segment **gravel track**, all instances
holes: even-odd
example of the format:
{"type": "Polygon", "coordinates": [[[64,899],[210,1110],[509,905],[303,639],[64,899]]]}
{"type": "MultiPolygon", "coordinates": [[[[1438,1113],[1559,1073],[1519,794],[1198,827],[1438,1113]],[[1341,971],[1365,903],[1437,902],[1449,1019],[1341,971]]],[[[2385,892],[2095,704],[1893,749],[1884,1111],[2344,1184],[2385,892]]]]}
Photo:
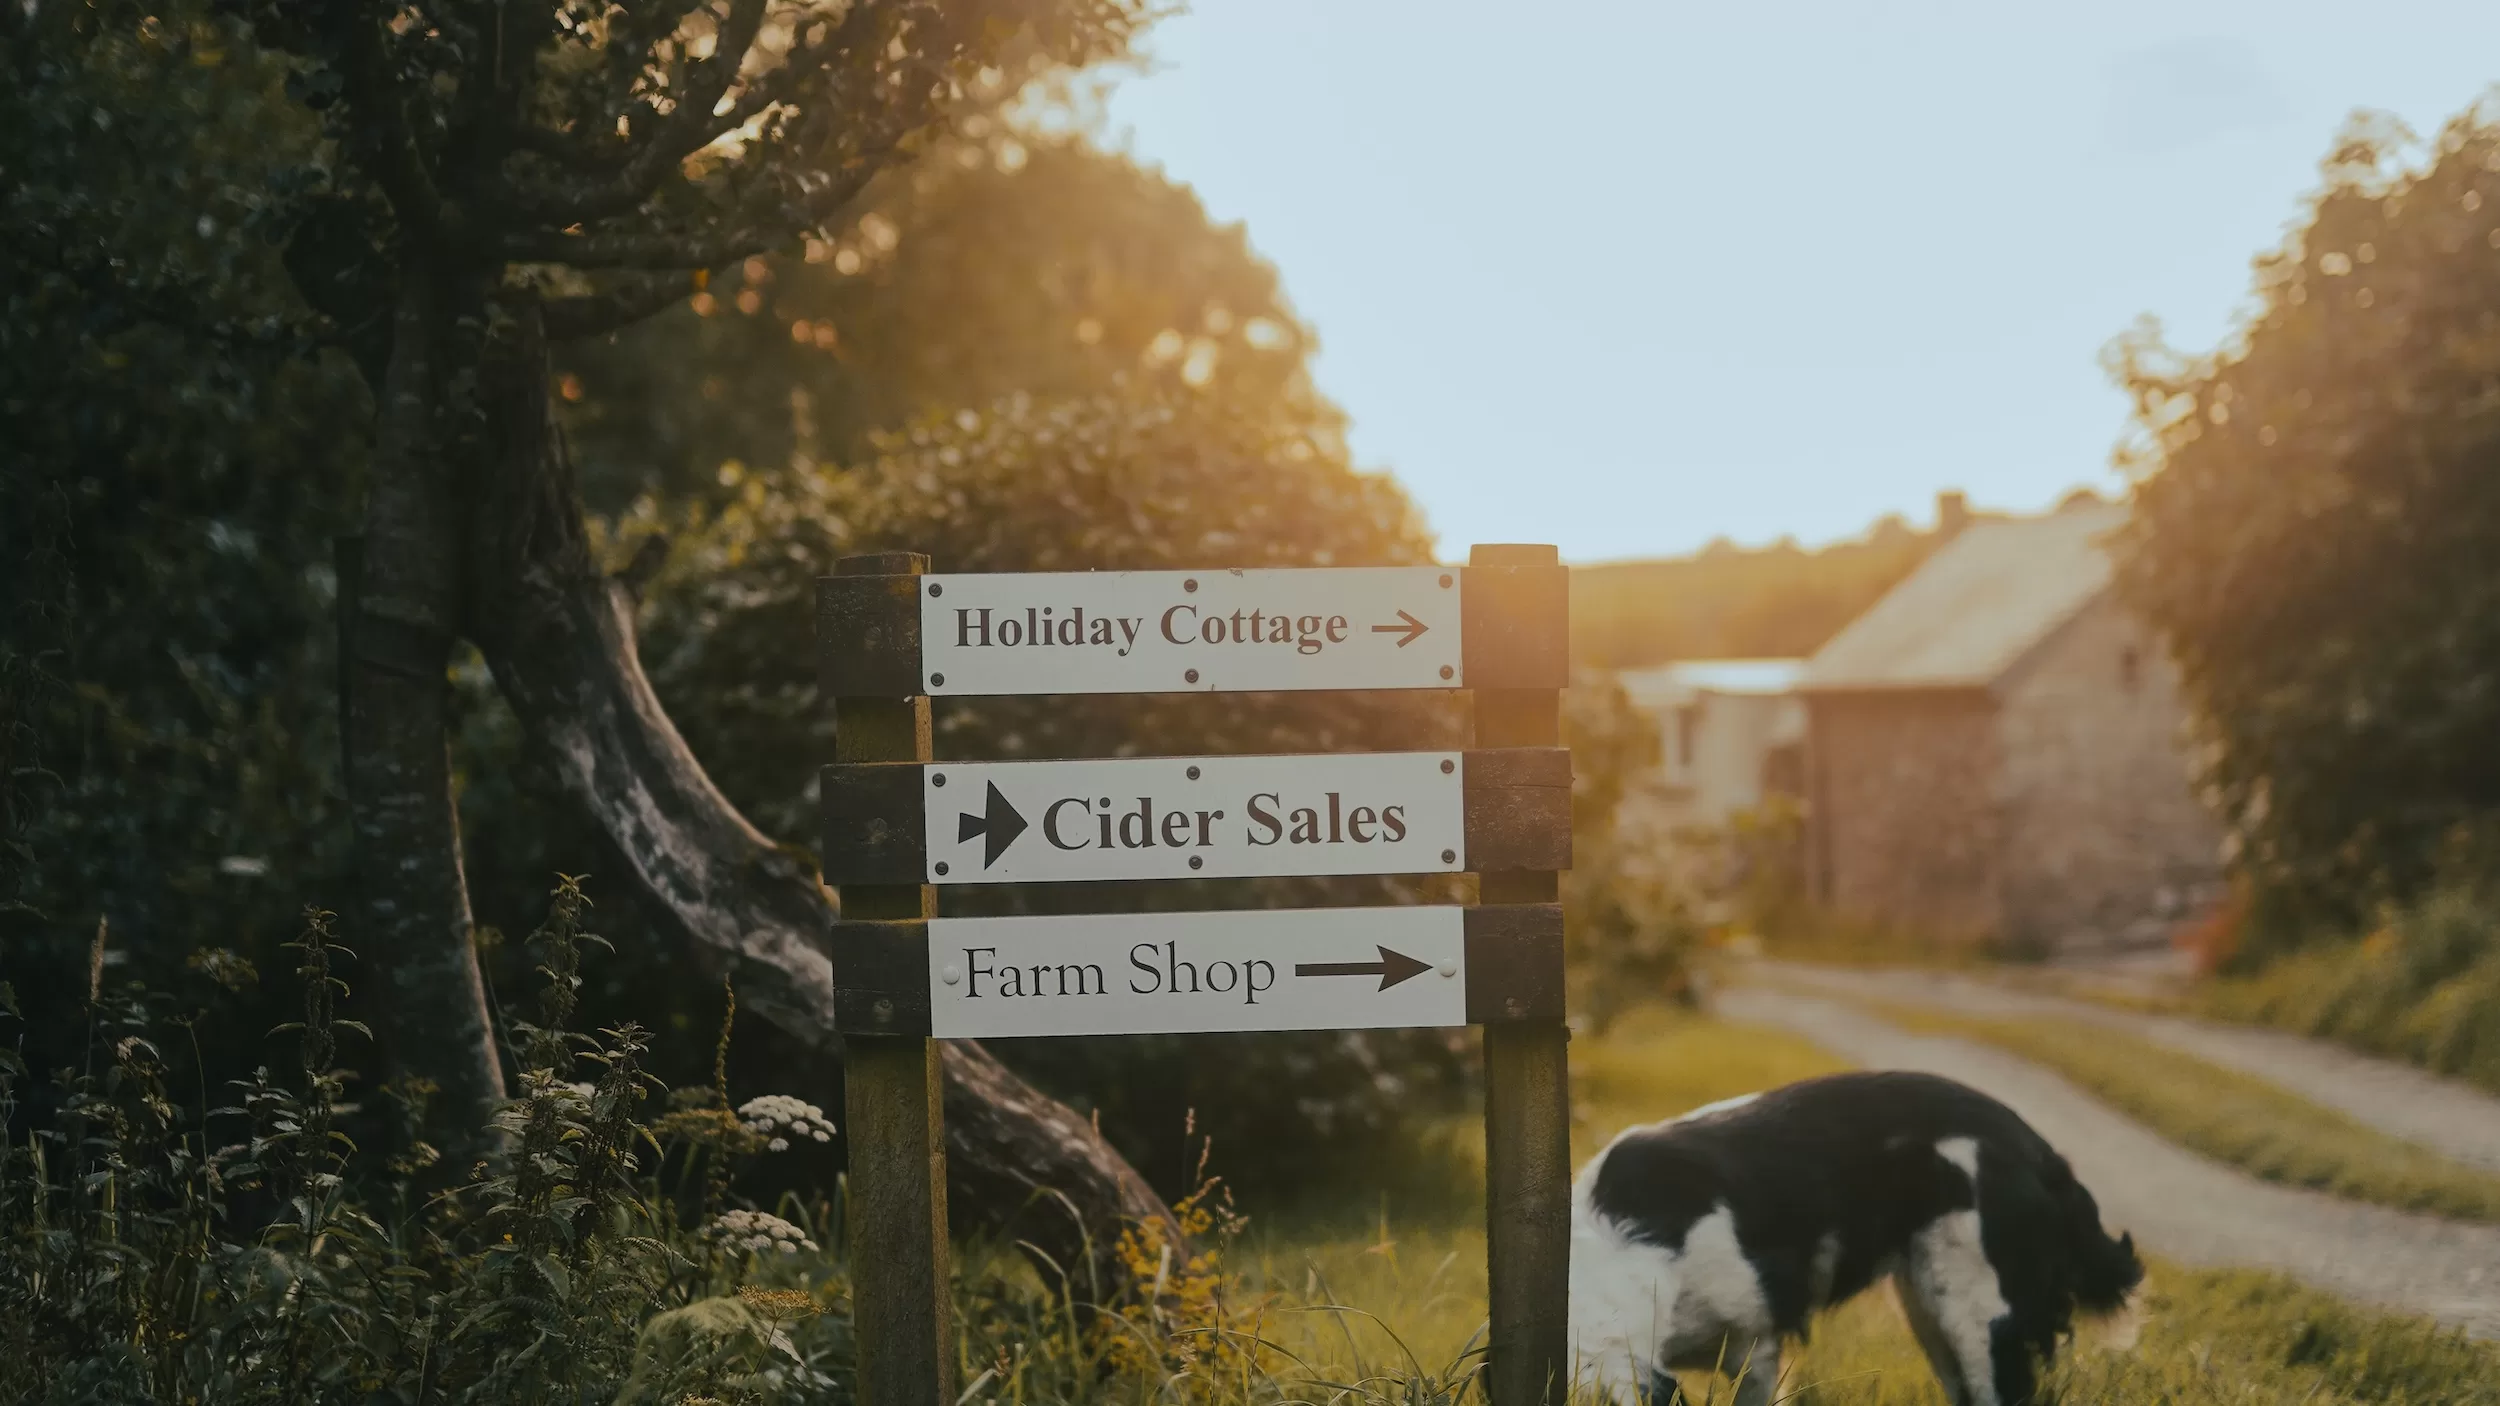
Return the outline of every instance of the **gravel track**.
{"type": "Polygon", "coordinates": [[[2401,1063],[2370,1057],[2330,1043],[2282,1032],[2132,1011],[2083,1000],[2026,991],[1970,975],[1901,970],[1858,970],[1763,962],[1755,970],[1772,981],[1831,995],[1930,1007],[1978,1017],[2052,1016],[2102,1025],[2271,1082],[2392,1136],[2430,1148],[2460,1163],[2500,1173],[2500,1098],[2401,1063]]]}
{"type": "Polygon", "coordinates": [[[1788,1029],[1862,1066],[1926,1071],[1960,1080],[2008,1103],[2058,1148],[2097,1197],[2109,1228],[2134,1232],[2139,1244],[2169,1259],[2198,1266],[2245,1266],[2279,1270],[2341,1297],[2424,1314],[2483,1339],[2500,1339],[2500,1228],[2425,1217],[2265,1183],[2179,1148],[2031,1062],[1972,1041],[1912,1034],[1843,1002],[1780,985],[1744,984],[1720,991],[1713,1004],[1724,1017],[1788,1029]]]}

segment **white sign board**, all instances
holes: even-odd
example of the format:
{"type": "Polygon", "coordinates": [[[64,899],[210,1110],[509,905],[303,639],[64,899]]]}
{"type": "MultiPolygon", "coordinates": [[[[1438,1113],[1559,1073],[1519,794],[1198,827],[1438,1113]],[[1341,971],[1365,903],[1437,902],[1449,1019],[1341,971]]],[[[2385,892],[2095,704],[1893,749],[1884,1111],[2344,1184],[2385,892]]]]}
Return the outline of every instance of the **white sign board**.
{"type": "Polygon", "coordinates": [[[933,1036],[955,1038],[1459,1026],[1467,1023],[1462,907],[1421,906],[1182,913],[932,919],[927,924],[933,1036]]]}
{"type": "Polygon", "coordinates": [[[944,884],[1452,872],[1464,869],[1464,756],[1456,752],[1116,759],[930,765],[923,768],[928,882],[944,884]]]}
{"type": "Polygon", "coordinates": [[[1219,691],[1461,688],[1461,592],[1456,568],[1401,567],[1138,572],[931,575],[921,578],[921,660],[929,696],[1219,691]]]}

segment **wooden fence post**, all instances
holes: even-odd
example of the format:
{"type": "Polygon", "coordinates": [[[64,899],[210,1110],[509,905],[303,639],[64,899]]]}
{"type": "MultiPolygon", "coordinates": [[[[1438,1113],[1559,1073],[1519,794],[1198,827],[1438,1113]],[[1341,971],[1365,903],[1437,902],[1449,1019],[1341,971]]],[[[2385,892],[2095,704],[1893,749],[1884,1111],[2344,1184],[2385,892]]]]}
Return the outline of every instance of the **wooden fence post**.
{"type": "MultiPolygon", "coordinates": [[[[1558,1021],[1488,1024],[1484,1029],[1489,1325],[1488,1395],[1492,1406],[1561,1406],[1569,1390],[1571,1370],[1567,1332],[1570,1174],[1566,1025],[1558,1021]]],[[[1475,747],[1552,747],[1560,744],[1559,689],[1473,689],[1475,747]]],[[[1481,873],[1479,899],[1482,904],[1555,903],[1559,896],[1558,875],[1550,870],[1481,873]]],[[[1559,551],[1552,545],[1501,544],[1474,546],[1470,567],[1557,567],[1559,551]]]]}
{"type": "MultiPolygon", "coordinates": [[[[954,1406],[955,1394],[940,1061],[935,1041],[922,1037],[845,1033],[846,1228],[856,1346],[857,1400],[865,1406],[954,1406]]],[[[929,699],[841,697],[842,659],[824,658],[821,669],[836,699],[836,758],[840,762],[928,762],[932,755],[929,699]]],[[[923,919],[935,915],[934,889],[924,884],[843,884],[839,889],[845,919],[923,919]]],[[[917,553],[888,553],[841,558],[836,575],[916,576],[926,572],[929,559],[917,553]]]]}

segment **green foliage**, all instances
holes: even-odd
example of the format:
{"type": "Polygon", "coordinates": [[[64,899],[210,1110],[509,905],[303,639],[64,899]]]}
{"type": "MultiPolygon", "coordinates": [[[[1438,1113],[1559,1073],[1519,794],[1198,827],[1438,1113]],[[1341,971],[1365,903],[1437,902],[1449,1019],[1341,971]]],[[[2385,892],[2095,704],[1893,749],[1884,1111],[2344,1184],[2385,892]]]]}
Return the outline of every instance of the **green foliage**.
{"type": "MultiPolygon", "coordinates": [[[[0,270],[0,616],[0,942],[47,1068],[78,1046],[91,934],[107,925],[106,964],[174,990],[201,983],[181,966],[195,933],[213,932],[248,965],[275,968],[293,893],[334,887],[345,837],[335,824],[329,542],[361,477],[368,402],[347,359],[320,352],[272,241],[286,227],[297,170],[317,156],[318,131],[283,100],[284,67],[261,54],[238,25],[205,6],[99,3],[9,7],[0,19],[0,270]]],[[[278,1020],[276,1001],[242,980],[198,1034],[213,1047],[278,1020]]],[[[256,1056],[230,1046],[216,1076],[247,1071],[256,1056]]]]}
{"type": "MultiPolygon", "coordinates": [[[[418,1196],[417,1161],[393,1160],[384,1189],[360,1181],[356,1147],[339,1128],[350,1074],[338,1064],[342,1038],[365,1033],[334,1008],[346,991],[329,913],[310,910],[297,943],[303,1018],[280,1029],[294,1035],[303,1079],[291,1087],[262,1070],[235,1085],[229,1105],[208,1106],[205,1083],[181,1093],[178,1076],[199,1066],[170,1053],[197,1021],[139,985],[97,986],[84,1007],[91,1029],[87,1066],[60,1074],[58,1112],[47,1125],[22,1122],[23,1063],[0,1060],[0,1103],[13,1137],[0,1162],[0,1395],[20,1401],[189,1400],[607,1401],[634,1368],[639,1326],[667,1302],[735,1281],[748,1268],[746,1252],[678,1231],[637,1104],[646,1095],[641,1032],[629,1025],[592,1038],[551,1030],[600,1071],[593,1084],[567,1085],[541,1065],[500,1117],[501,1161],[439,1195],[418,1196]],[[367,1197],[387,1188],[388,1212],[367,1197]]],[[[783,1375],[823,1374],[803,1359],[783,1375]]]]}
{"type": "MultiPolygon", "coordinates": [[[[308,309],[285,265],[335,255],[325,290],[351,293],[371,210],[333,126],[320,72],[271,53],[224,10],[103,3],[0,13],[12,85],[0,85],[1,409],[15,433],[0,439],[0,931],[42,1067],[76,1062],[88,939],[104,916],[110,974],[186,989],[216,982],[182,964],[199,930],[232,947],[238,986],[199,1029],[210,1081],[251,1070],[286,985],[239,976],[282,969],[286,893],[343,889],[347,838],[338,776],[331,537],[356,527],[373,430],[359,329],[308,309]]],[[[592,502],[617,514],[618,560],[657,524],[679,544],[650,601],[645,664],[717,780],[771,834],[802,841],[815,830],[806,775],[831,749],[814,686],[810,577],[838,552],[913,545],[956,567],[1428,560],[1429,542],[1393,484],[1349,471],[1334,410],[1309,390],[1309,336],[1238,229],[1213,226],[1188,190],[1073,137],[1043,136],[997,115],[1043,57],[1096,52],[1025,34],[997,75],[959,75],[963,113],[812,237],[716,270],[703,316],[677,273],[654,323],[562,349],[557,393],[592,502]],[[1010,455],[977,473],[945,459],[1010,455]],[[952,416],[982,406],[978,434],[952,416]]],[[[1178,1130],[1196,1106],[1228,1149],[1280,1144],[1247,1128],[1386,1129],[1408,1104],[1454,1094],[1462,1065],[1444,1038],[1234,1040],[1197,1062],[1163,1048],[1053,1076],[1103,1085],[1106,1122],[1177,1191],[1187,1186],[1178,1130]]],[[[456,665],[458,786],[491,993],[535,990],[523,944],[548,870],[606,870],[612,861],[538,772],[481,666],[456,665]]],[[[1338,713],[1287,700],[1242,699],[1223,707],[998,708],[947,715],[950,755],[1437,745],[1459,735],[1446,699],[1389,700],[1338,713]]],[[[626,905],[601,917],[624,953],[582,973],[578,1021],[613,1025],[638,1012],[671,1034],[708,1030],[716,1008],[626,905]]],[[[1172,894],[1177,902],[1306,902],[1432,896],[1417,884],[1359,882],[1172,894]]],[[[341,1114],[344,1128],[413,1156],[403,1114],[425,1102],[414,1085],[341,1114]]],[[[619,291],[634,279],[603,271],[579,286],[533,265],[555,298],[619,291]]],[[[691,1038],[648,1052],[672,1077],[701,1078],[691,1038]]],[[[740,1053],[764,1068],[791,1054],[759,1030],[740,1053]]],[[[1122,8],[1023,6],[1019,15],[1122,16],[1122,8]]]]}
{"type": "Polygon", "coordinates": [[[1729,909],[1735,921],[1757,937],[1774,942],[1801,936],[1826,919],[1812,904],[1805,873],[1806,819],[1802,801],[1776,793],[1766,796],[1760,805],[1735,812],[1718,832],[1708,837],[1729,909]]]}
{"type": "Polygon", "coordinates": [[[2317,927],[2345,927],[2381,900],[2420,893],[2452,833],[2489,826],[2500,793],[2500,595],[2500,477],[2491,473],[2500,427],[2500,126],[2481,110],[2456,119],[2424,150],[2383,119],[2361,120],[2338,139],[2303,227],[2257,263],[2255,305],[2229,344],[2203,357],[2174,352],[2149,324],[2111,348],[2110,367],[2136,404],[2136,511],[2122,542],[2121,590],[2172,642],[2211,753],[2206,780],[2237,841],[2237,864],[2256,883],[2255,946],[2266,951],[2317,927]]]}
{"type": "Polygon", "coordinates": [[[1661,764],[1661,741],[1655,721],[1636,708],[1612,675],[1586,672],[1566,691],[1563,732],[1573,760],[1573,866],[1563,885],[1572,1007],[1602,1032],[1624,1009],[1663,999],[1690,999],[1691,961],[1702,934],[1701,899],[1690,867],[1655,835],[1620,833],[1617,821],[1629,790],[1661,764]]]}
{"type": "Polygon", "coordinates": [[[2500,1093],[2500,905],[2490,880],[2454,873],[2414,901],[2390,909],[2379,928],[2361,941],[2319,946],[2280,957],[2254,974],[2223,979],[2204,994],[2209,1009],[2224,1017],[2332,1038],[2374,1053],[2394,1056],[2500,1093]]]}
{"type": "Polygon", "coordinates": [[[807,242],[800,257],[752,258],[651,321],[613,337],[563,348],[557,359],[559,407],[584,469],[586,495],[595,512],[622,513],[636,496],[716,505],[738,496],[742,480],[721,465],[852,464],[881,452],[873,437],[927,417],[1020,394],[1044,401],[1091,396],[1124,384],[1188,390],[1246,413],[1268,413],[1333,442],[1340,416],[1310,388],[1305,359],[1315,339],[1286,304],[1275,269],[1249,249],[1242,228],[1212,225],[1192,191],[1074,135],[1046,134],[990,114],[973,114],[920,160],[871,186],[837,232],[807,242]]]}
{"type": "MultiPolygon", "coordinates": [[[[30,1074],[14,1040],[0,1052],[0,1399],[31,1403],[128,1401],[494,1403],[844,1402],[853,1399],[854,1345],[832,1203],[782,1203],[769,1212],[734,1195],[740,1172],[822,1114],[790,1097],[755,1098],[732,1113],[715,1089],[682,1091],[653,1119],[644,1032],[628,1023],[590,1036],[552,1025],[531,1032],[519,1093],[496,1117],[496,1155],[446,1187],[403,1158],[376,1166],[338,1129],[352,1075],[334,1061],[364,1033],[335,1014],[352,956],[334,940],[329,913],[309,910],[297,942],[303,1019],[290,1023],[301,1082],[260,1071],[212,1107],[183,1035],[200,1017],[135,984],[97,985],[81,1006],[93,1029],[84,1068],[61,1071],[58,1113],[37,1119],[19,1102],[30,1074]],[[559,1049],[595,1077],[568,1083],[548,1058],[559,1049]]],[[[1122,1252],[1147,1270],[1097,1304],[1070,1301],[1006,1246],[968,1245],[957,1284],[959,1379],[977,1399],[1019,1403],[1148,1402],[1459,1402],[1481,1358],[1468,1350],[1439,1365],[1342,1359],[1303,1331],[1312,1310],[1361,1316],[1330,1300],[1293,1297],[1241,1279],[1225,1258],[1243,1224],[1212,1180],[1179,1207],[1192,1241],[1165,1259],[1161,1225],[1133,1228],[1122,1252]]],[[[562,879],[536,940],[549,1019],[568,1004],[584,946],[579,885],[562,879]]],[[[12,990],[0,984],[0,1021],[21,1018],[12,990]]]]}

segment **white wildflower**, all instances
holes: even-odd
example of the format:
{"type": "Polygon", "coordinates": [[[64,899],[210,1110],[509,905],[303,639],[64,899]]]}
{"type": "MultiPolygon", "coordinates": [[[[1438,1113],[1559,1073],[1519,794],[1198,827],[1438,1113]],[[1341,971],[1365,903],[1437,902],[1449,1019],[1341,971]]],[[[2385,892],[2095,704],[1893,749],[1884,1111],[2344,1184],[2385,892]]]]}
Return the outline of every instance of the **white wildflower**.
{"type": "Polygon", "coordinates": [[[793,1140],[804,1138],[820,1143],[829,1142],[835,1127],[819,1106],[786,1095],[764,1095],[748,1101],[737,1110],[742,1125],[748,1132],[759,1135],[772,1135],[768,1150],[776,1152],[787,1150],[793,1140]]]}
{"type": "Polygon", "coordinates": [[[793,1254],[802,1249],[814,1251],[820,1247],[798,1227],[770,1213],[732,1209],[723,1213],[706,1226],[702,1233],[725,1248],[746,1253],[766,1253],[777,1249],[782,1253],[793,1254]]]}

